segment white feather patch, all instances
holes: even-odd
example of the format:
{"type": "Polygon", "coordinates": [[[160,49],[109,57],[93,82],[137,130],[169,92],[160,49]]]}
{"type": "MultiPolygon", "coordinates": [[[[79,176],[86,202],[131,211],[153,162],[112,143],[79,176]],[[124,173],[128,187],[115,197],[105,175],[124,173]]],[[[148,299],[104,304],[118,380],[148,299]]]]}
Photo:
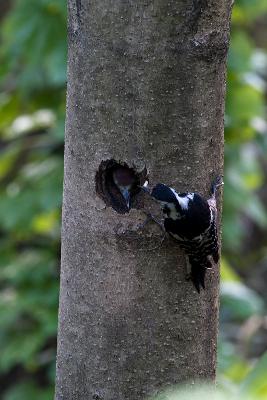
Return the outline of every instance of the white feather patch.
{"type": "Polygon", "coordinates": [[[191,199],[192,201],[194,197],[194,193],[189,193],[185,196],[184,197],[180,197],[178,193],[172,188],[171,187],[172,192],[176,195],[175,196],[179,203],[182,209],[187,210],[188,208],[188,204],[191,199]]]}

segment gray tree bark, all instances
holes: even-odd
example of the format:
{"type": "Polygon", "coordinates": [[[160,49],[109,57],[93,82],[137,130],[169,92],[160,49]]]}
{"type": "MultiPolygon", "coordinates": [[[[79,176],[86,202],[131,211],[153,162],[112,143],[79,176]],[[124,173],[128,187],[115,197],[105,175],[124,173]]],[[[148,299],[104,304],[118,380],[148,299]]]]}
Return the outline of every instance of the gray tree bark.
{"type": "Polygon", "coordinates": [[[131,209],[129,213],[119,214],[100,199],[95,190],[95,174],[102,160],[112,159],[123,161],[139,169],[146,164],[151,183],[163,182],[174,187],[179,191],[197,191],[207,196],[212,179],[223,172],[223,126],[225,83],[225,66],[228,47],[231,0],[113,0],[69,0],[69,16],[68,31],[69,41],[67,109],[62,239],[62,259],[59,320],[56,399],[73,400],[135,400],[144,399],[169,385],[184,382],[192,384],[198,379],[215,380],[219,274],[216,268],[207,274],[206,290],[199,295],[185,278],[184,268],[185,258],[179,247],[169,240],[159,247],[161,233],[156,225],[147,224],[143,230],[137,226],[145,218],[141,209],[131,209]]]}

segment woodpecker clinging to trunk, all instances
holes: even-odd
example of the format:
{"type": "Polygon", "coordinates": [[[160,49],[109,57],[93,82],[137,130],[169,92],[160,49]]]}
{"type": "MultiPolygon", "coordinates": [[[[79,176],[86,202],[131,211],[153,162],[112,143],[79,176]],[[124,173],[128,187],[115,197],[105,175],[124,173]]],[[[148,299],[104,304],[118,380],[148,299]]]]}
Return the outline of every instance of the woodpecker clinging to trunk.
{"type": "Polygon", "coordinates": [[[219,260],[219,255],[216,220],[217,211],[216,206],[216,189],[223,184],[221,177],[216,179],[211,188],[211,197],[207,200],[197,193],[177,193],[174,189],[162,184],[158,184],[153,188],[151,192],[145,187],[142,188],[151,195],[156,200],[161,204],[164,217],[164,225],[165,229],[171,236],[177,240],[181,247],[185,252],[187,259],[187,263],[191,270],[190,276],[198,292],[200,292],[200,287],[205,288],[205,277],[206,269],[212,268],[212,261],[217,264],[219,260]]]}

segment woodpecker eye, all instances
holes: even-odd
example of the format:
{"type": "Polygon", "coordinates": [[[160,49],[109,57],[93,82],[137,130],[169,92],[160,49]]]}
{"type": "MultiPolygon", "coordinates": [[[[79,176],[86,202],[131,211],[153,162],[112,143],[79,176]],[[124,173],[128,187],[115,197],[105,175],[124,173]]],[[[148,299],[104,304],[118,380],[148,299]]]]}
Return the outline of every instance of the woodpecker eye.
{"type": "Polygon", "coordinates": [[[129,212],[130,208],[143,208],[143,191],[139,188],[147,181],[147,170],[145,167],[143,170],[139,171],[123,162],[118,162],[113,159],[101,162],[95,177],[95,182],[96,192],[101,199],[105,202],[107,206],[111,207],[119,213],[123,214],[129,212]]]}

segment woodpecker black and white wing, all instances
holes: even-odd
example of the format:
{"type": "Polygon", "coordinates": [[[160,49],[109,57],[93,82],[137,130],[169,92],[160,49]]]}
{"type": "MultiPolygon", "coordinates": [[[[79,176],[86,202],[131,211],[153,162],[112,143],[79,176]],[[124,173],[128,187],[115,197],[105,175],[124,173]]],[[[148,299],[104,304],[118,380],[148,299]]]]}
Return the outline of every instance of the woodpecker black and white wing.
{"type": "Polygon", "coordinates": [[[210,240],[211,246],[210,244],[211,254],[214,262],[216,265],[219,261],[219,254],[218,239],[216,223],[214,220],[213,222],[210,229],[210,240]]]}
{"type": "Polygon", "coordinates": [[[212,197],[207,200],[197,193],[178,193],[173,189],[163,184],[159,184],[154,187],[151,194],[161,205],[164,217],[164,225],[166,230],[173,238],[177,240],[186,255],[191,268],[191,280],[199,293],[201,287],[205,289],[205,280],[206,270],[212,268],[213,262],[217,264],[219,260],[219,254],[216,223],[216,197],[215,199],[216,188],[222,184],[217,178],[212,187],[212,197]]]}
{"type": "Polygon", "coordinates": [[[214,263],[217,264],[219,260],[219,254],[217,238],[217,234],[215,222],[213,222],[210,227],[208,231],[194,248],[189,257],[189,261],[191,265],[191,276],[193,283],[199,293],[201,287],[205,290],[205,277],[207,269],[211,269],[213,265],[212,260],[213,258],[214,263]]]}
{"type": "Polygon", "coordinates": [[[213,252],[216,253],[216,249],[213,248],[213,242],[210,240],[208,232],[205,238],[201,237],[191,240],[178,240],[180,246],[184,251],[186,255],[191,268],[191,280],[199,293],[201,287],[205,290],[205,280],[206,270],[212,268],[212,264],[211,257],[213,257],[213,252]]]}

